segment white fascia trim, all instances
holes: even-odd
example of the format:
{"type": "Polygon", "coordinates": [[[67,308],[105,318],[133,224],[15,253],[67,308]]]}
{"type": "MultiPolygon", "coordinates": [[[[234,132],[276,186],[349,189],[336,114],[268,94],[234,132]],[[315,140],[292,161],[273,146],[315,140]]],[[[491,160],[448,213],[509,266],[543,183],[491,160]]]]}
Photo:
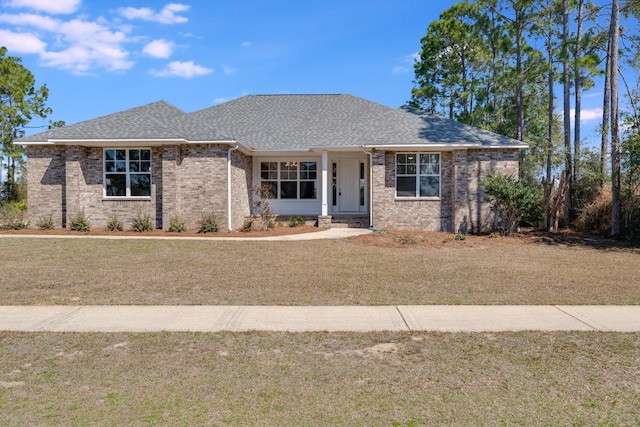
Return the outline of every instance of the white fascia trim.
{"type": "Polygon", "coordinates": [[[233,140],[207,141],[190,141],[180,137],[175,139],[89,139],[78,140],[60,139],[50,139],[45,142],[24,142],[19,145],[77,145],[89,147],[131,147],[144,145],[145,146],[159,146],[171,144],[228,144],[230,145],[238,143],[233,140]]]}
{"type": "Polygon", "coordinates": [[[500,145],[492,145],[470,144],[460,143],[462,144],[423,144],[401,145],[364,145],[364,149],[375,149],[397,151],[414,150],[418,149],[428,151],[453,151],[457,149],[524,149],[529,148],[529,145],[523,144],[506,146],[500,145]]]}
{"type": "Polygon", "coordinates": [[[262,150],[252,149],[248,148],[251,155],[258,156],[277,156],[298,155],[301,153],[310,153],[310,150],[306,149],[279,150],[262,150]]]}
{"type": "Polygon", "coordinates": [[[316,151],[339,152],[345,152],[362,151],[362,145],[356,145],[352,146],[340,146],[334,147],[328,146],[310,147],[309,150],[314,152],[316,151]]]}

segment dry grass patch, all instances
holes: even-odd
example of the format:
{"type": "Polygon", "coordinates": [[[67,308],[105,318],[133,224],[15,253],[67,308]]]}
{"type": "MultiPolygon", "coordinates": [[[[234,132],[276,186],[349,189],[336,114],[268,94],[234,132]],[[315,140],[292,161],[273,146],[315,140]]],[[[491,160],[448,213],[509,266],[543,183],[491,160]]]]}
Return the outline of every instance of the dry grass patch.
{"type": "Polygon", "coordinates": [[[640,251],[614,242],[600,245],[595,243],[551,240],[547,237],[530,235],[515,239],[469,236],[465,241],[455,241],[449,233],[423,233],[410,236],[418,243],[401,243],[386,235],[373,235],[345,240],[287,241],[274,242],[240,241],[58,239],[24,239],[0,238],[0,250],[3,255],[3,273],[0,279],[0,304],[57,304],[78,305],[116,304],[351,305],[424,304],[639,304],[640,251]]]}
{"type": "Polygon", "coordinates": [[[640,424],[640,386],[637,380],[640,334],[564,333],[443,334],[389,333],[361,334],[316,333],[300,334],[271,333],[221,334],[92,334],[0,333],[0,425],[395,425],[399,426],[440,425],[636,425],[640,424]]]}

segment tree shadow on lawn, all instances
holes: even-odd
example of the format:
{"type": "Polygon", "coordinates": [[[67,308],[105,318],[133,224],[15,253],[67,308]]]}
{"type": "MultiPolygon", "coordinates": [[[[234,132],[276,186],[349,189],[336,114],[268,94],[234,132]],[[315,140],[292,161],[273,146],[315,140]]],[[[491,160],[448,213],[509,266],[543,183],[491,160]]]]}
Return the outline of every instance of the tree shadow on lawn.
{"type": "Polygon", "coordinates": [[[630,241],[623,238],[625,237],[614,238],[579,232],[567,229],[554,233],[530,229],[524,230],[517,234],[517,238],[525,239],[533,243],[539,243],[549,245],[562,245],[572,247],[584,247],[607,251],[622,250],[640,254],[640,241],[630,241]]]}

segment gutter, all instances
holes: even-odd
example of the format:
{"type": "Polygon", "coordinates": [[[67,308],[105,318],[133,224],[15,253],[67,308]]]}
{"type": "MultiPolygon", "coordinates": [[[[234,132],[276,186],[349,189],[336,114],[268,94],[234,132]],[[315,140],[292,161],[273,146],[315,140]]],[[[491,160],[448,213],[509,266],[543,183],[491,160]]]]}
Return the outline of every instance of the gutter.
{"type": "Polygon", "coordinates": [[[231,153],[239,148],[239,145],[236,143],[235,147],[230,147],[228,151],[227,158],[227,183],[228,189],[227,187],[228,192],[227,196],[228,222],[228,231],[234,231],[232,227],[232,204],[231,199],[232,195],[231,174],[231,153]]]}

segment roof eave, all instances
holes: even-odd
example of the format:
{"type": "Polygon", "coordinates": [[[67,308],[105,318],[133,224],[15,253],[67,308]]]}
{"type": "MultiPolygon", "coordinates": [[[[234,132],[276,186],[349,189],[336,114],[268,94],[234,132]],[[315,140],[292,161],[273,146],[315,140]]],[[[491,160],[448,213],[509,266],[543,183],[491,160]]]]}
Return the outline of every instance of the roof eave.
{"type": "Polygon", "coordinates": [[[237,141],[228,139],[222,140],[200,140],[193,141],[182,138],[176,138],[174,139],[80,139],[49,139],[46,141],[15,141],[14,144],[27,146],[36,145],[76,145],[88,147],[103,147],[107,146],[114,147],[131,147],[143,145],[146,146],[156,146],[182,144],[227,144],[232,145],[237,143],[237,141]]]}
{"type": "Polygon", "coordinates": [[[462,149],[525,149],[530,147],[526,144],[510,145],[488,145],[468,143],[461,143],[457,144],[366,144],[361,147],[364,149],[395,150],[414,150],[416,149],[427,150],[452,151],[462,149]]]}

